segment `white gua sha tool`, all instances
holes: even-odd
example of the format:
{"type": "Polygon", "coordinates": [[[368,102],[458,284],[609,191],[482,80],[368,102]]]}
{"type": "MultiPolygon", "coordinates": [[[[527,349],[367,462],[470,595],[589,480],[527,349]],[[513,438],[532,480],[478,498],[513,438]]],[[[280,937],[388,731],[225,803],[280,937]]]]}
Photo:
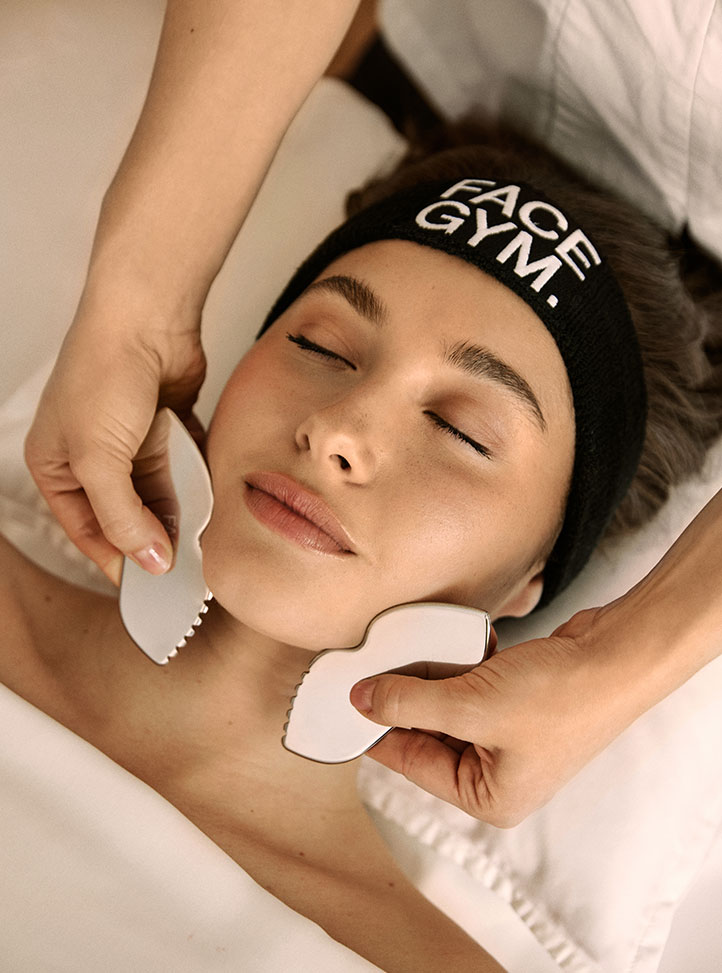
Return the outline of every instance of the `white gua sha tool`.
{"type": "Polygon", "coordinates": [[[194,626],[199,626],[212,596],[203,577],[200,538],[210,518],[213,502],[210,475],[203,457],[191,436],[176,415],[168,409],[161,409],[156,416],[134,464],[135,486],[144,501],[164,524],[174,544],[174,563],[171,571],[159,576],[150,575],[128,558],[124,560],[119,603],[121,618],[129,635],[151,660],[164,665],[194,633],[194,626]]]}
{"type": "Polygon", "coordinates": [[[360,714],[350,702],[349,691],[360,679],[422,661],[467,666],[478,665],[487,655],[491,625],[487,612],[451,604],[421,602],[402,605],[386,610],[372,619],[360,644],[355,648],[325,650],[315,657],[296,690],[288,715],[283,744],[290,751],[318,762],[339,763],[358,757],[381,739],[392,728],[375,724],[360,714]]]}

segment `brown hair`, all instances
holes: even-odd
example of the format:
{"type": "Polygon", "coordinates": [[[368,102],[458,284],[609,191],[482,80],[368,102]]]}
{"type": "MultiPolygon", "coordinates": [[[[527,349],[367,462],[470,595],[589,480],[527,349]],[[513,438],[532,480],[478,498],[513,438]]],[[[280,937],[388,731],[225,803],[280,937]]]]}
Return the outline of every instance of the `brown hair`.
{"type": "Polygon", "coordinates": [[[648,401],[645,442],[636,475],[605,533],[606,538],[646,523],[667,499],[671,486],[700,470],[708,447],[720,433],[722,422],[722,269],[686,239],[675,240],[626,202],[595,188],[544,149],[508,131],[466,122],[442,127],[415,143],[395,171],[348,196],[349,215],[399,190],[427,181],[503,172],[544,192],[569,212],[585,227],[612,267],[627,300],[640,343],[648,401]]]}

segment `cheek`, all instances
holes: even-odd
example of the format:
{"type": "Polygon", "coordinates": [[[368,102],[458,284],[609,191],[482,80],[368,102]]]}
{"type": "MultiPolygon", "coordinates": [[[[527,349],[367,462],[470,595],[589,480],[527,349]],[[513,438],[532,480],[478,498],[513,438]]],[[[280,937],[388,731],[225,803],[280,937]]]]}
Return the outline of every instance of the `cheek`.
{"type": "Polygon", "coordinates": [[[411,599],[447,601],[493,611],[527,573],[531,563],[554,526],[561,497],[558,489],[539,477],[489,476],[483,484],[454,482],[441,474],[428,476],[420,490],[405,510],[402,502],[387,505],[386,522],[396,544],[386,552],[392,566],[389,572],[416,590],[411,599]],[[414,519],[407,516],[412,508],[419,511],[414,519]]]}
{"type": "Polygon", "coordinates": [[[387,585],[386,591],[396,593],[396,601],[433,600],[464,602],[469,579],[489,576],[499,555],[499,543],[495,533],[500,529],[498,509],[490,513],[493,503],[490,491],[481,491],[477,485],[473,493],[450,481],[448,470],[435,471],[427,467],[422,478],[384,498],[376,512],[377,535],[381,545],[379,580],[387,585]]]}
{"type": "Polygon", "coordinates": [[[213,415],[209,429],[206,446],[208,462],[212,469],[216,463],[223,463],[224,459],[235,455],[246,443],[251,444],[258,438],[267,440],[267,430],[271,428],[279,432],[287,422],[292,398],[288,396],[288,381],[279,368],[270,361],[266,349],[257,344],[240,362],[225,386],[213,415]]]}
{"type": "Polygon", "coordinates": [[[218,416],[223,417],[230,410],[236,411],[257,399],[262,389],[272,382],[274,372],[265,349],[258,343],[241,360],[236,367],[224,388],[214,414],[214,423],[218,416]]]}

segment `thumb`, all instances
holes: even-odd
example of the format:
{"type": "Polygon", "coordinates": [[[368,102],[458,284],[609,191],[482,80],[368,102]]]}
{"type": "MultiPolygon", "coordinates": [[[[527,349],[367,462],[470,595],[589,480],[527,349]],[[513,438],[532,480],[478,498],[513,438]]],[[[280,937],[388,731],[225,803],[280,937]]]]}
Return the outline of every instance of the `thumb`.
{"type": "Polygon", "coordinates": [[[461,676],[438,680],[428,680],[393,674],[387,674],[363,680],[356,684],[350,692],[350,702],[369,720],[387,726],[422,729],[433,732],[439,732],[464,740],[473,739],[478,734],[481,711],[481,703],[474,685],[468,680],[469,672],[461,676]]]}

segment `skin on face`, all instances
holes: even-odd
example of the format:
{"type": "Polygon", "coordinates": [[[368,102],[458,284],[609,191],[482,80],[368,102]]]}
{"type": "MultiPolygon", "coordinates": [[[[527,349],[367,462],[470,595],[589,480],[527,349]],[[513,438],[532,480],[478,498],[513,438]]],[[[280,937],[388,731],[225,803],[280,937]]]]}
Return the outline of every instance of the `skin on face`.
{"type": "Polygon", "coordinates": [[[574,444],[573,406],[565,367],[551,335],[525,302],[494,279],[461,260],[432,249],[404,241],[385,241],[367,245],[336,260],[244,356],[227,384],[212,420],[207,452],[215,494],[214,514],[203,538],[204,572],[216,599],[239,621],[280,641],[315,650],[358,644],[371,618],[389,606],[414,601],[443,601],[485,609],[494,617],[528,612],[542,591],[540,551],[557,526],[571,475],[574,444]],[[326,502],[351,539],[350,551],[321,552],[291,540],[259,521],[249,508],[247,479],[264,472],[283,473],[326,502]]]}

